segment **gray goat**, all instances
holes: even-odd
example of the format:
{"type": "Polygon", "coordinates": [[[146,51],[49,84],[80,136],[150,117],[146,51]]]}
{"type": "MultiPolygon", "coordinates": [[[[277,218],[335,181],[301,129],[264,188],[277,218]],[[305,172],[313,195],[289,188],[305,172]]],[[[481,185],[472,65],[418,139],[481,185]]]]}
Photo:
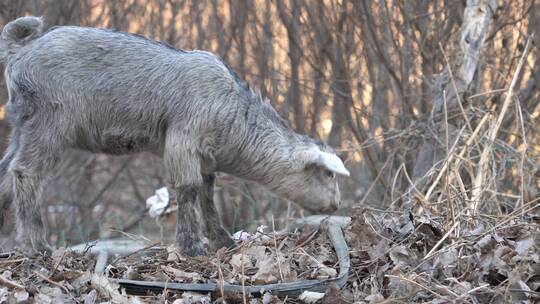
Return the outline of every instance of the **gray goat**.
{"type": "Polygon", "coordinates": [[[23,17],[10,22],[4,27],[0,41],[0,60],[5,63],[5,75],[9,96],[6,106],[8,118],[13,128],[8,149],[0,163],[0,219],[13,201],[16,209],[16,226],[19,242],[29,242],[35,251],[50,250],[40,211],[40,203],[44,182],[62,158],[62,152],[67,148],[119,155],[148,151],[162,156],[167,173],[168,187],[179,204],[176,231],[176,242],[186,255],[204,254],[202,239],[205,231],[213,248],[230,245],[232,241],[221,225],[213,201],[214,172],[223,172],[262,184],[277,194],[293,201],[312,212],[332,212],[341,201],[335,174],[350,175],[343,163],[329,146],[294,132],[267,102],[249,89],[219,57],[204,51],[182,51],[136,35],[102,29],[68,26],[55,27],[42,33],[43,21],[37,17],[23,17]]]}

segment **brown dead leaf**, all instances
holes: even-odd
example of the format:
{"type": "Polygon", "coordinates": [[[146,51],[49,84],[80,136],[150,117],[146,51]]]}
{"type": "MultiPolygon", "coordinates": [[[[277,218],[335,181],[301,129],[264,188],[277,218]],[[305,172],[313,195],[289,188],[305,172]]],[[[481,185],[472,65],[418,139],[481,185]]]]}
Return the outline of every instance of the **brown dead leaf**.
{"type": "Polygon", "coordinates": [[[316,270],[317,271],[315,277],[320,280],[325,279],[338,277],[337,276],[338,273],[336,269],[324,266],[316,270]]]}
{"type": "Polygon", "coordinates": [[[490,251],[494,248],[496,243],[492,235],[486,235],[477,242],[475,247],[477,247],[480,251],[482,253],[490,251]]]}
{"type": "Polygon", "coordinates": [[[510,285],[512,298],[513,302],[516,303],[528,300],[531,298],[531,290],[527,284],[521,280],[520,280],[510,285]]]}
{"type": "Polygon", "coordinates": [[[415,284],[414,284],[409,281],[415,282],[417,277],[415,273],[406,274],[399,271],[391,271],[392,276],[388,278],[388,283],[387,287],[392,297],[396,297],[401,298],[399,297],[407,298],[419,291],[419,287],[415,284]]]}
{"type": "Polygon", "coordinates": [[[391,259],[395,266],[395,269],[400,269],[408,266],[412,266],[413,260],[408,249],[404,246],[397,246],[395,247],[394,247],[390,250],[389,255],[391,259]]]}
{"type": "Polygon", "coordinates": [[[262,300],[262,304],[267,304],[280,303],[282,302],[277,295],[273,295],[269,292],[267,292],[263,295],[262,300]]]}
{"type": "Polygon", "coordinates": [[[53,251],[51,255],[53,260],[55,264],[59,264],[64,257],[65,259],[65,257],[67,253],[66,249],[63,247],[61,247],[53,251]]]}
{"type": "Polygon", "coordinates": [[[271,251],[265,246],[252,246],[248,248],[247,248],[244,253],[247,256],[251,259],[255,259],[256,260],[260,257],[266,254],[267,251],[271,251]]]}
{"type": "Polygon", "coordinates": [[[341,295],[340,290],[336,284],[331,284],[330,286],[325,293],[324,297],[321,302],[321,304],[338,304],[342,303],[340,293],[341,295]]]}
{"type": "Polygon", "coordinates": [[[25,290],[21,290],[23,291],[17,291],[14,293],[14,297],[16,301],[16,303],[23,303],[29,300],[29,293],[25,290]]]}
{"type": "Polygon", "coordinates": [[[515,242],[514,247],[518,255],[524,255],[529,249],[533,247],[535,242],[534,239],[533,235],[529,235],[515,242]]]}
{"type": "Polygon", "coordinates": [[[54,287],[42,286],[39,290],[38,294],[34,295],[35,303],[48,304],[65,303],[69,302],[67,297],[62,291],[59,287],[54,287]]]}
{"type": "Polygon", "coordinates": [[[373,229],[372,226],[365,222],[365,219],[362,217],[354,218],[354,219],[350,226],[345,229],[345,237],[347,242],[353,251],[366,251],[370,248],[375,244],[378,244],[381,238],[373,229]]]}
{"type": "Polygon", "coordinates": [[[207,304],[211,303],[211,299],[209,295],[195,292],[183,292],[182,294],[182,298],[174,301],[173,304],[207,304]]]}
{"type": "Polygon", "coordinates": [[[183,283],[184,282],[194,283],[199,282],[204,282],[204,280],[202,276],[198,273],[192,272],[186,272],[168,265],[164,267],[162,264],[161,268],[163,271],[173,276],[175,281],[183,283]]]}
{"type": "Polygon", "coordinates": [[[276,283],[279,281],[288,282],[296,280],[297,278],[296,272],[292,271],[290,265],[290,260],[282,258],[278,260],[274,254],[270,254],[259,257],[255,266],[259,269],[251,279],[255,284],[263,284],[276,283]]]}
{"type": "Polygon", "coordinates": [[[94,289],[92,289],[88,294],[84,295],[84,304],[94,304],[96,302],[97,296],[97,291],[94,289]]]}
{"type": "Polygon", "coordinates": [[[112,303],[127,303],[128,301],[127,296],[120,293],[118,283],[102,275],[98,274],[93,274],[91,278],[91,286],[97,290],[101,297],[108,299],[110,299],[112,303]]]}
{"type": "Polygon", "coordinates": [[[186,259],[181,253],[178,248],[174,245],[170,245],[166,248],[167,254],[167,261],[175,262],[186,261],[186,259]]]}
{"type": "Polygon", "coordinates": [[[262,284],[277,283],[280,277],[279,270],[276,264],[275,259],[270,256],[266,256],[266,258],[260,258],[257,262],[258,272],[252,277],[252,281],[256,284],[262,284]]]}
{"type": "Polygon", "coordinates": [[[229,262],[229,263],[233,268],[233,272],[238,274],[242,272],[242,267],[243,265],[244,269],[253,267],[253,265],[251,262],[250,257],[245,254],[241,253],[237,253],[232,256],[229,262]]]}
{"type": "Polygon", "coordinates": [[[370,303],[380,303],[384,301],[386,301],[385,300],[384,296],[380,293],[375,293],[377,294],[373,294],[366,297],[364,299],[370,303]]]}
{"type": "Polygon", "coordinates": [[[457,250],[453,247],[451,247],[443,252],[439,255],[437,257],[434,262],[433,269],[437,270],[438,274],[442,275],[445,277],[453,277],[453,273],[455,272],[457,268],[458,258],[458,254],[457,250]]]}

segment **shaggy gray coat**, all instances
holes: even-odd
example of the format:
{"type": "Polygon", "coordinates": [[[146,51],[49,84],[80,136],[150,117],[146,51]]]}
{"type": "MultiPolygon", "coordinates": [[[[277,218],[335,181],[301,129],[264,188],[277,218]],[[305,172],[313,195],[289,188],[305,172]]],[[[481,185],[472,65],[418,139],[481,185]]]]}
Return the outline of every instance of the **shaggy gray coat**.
{"type": "Polygon", "coordinates": [[[0,58],[6,65],[5,73],[9,96],[7,111],[13,130],[9,146],[0,164],[0,219],[12,200],[15,206],[19,239],[29,240],[35,250],[49,249],[39,209],[44,181],[59,162],[65,149],[70,148],[119,155],[145,151],[151,151],[163,157],[170,189],[178,202],[177,242],[187,255],[203,254],[202,239],[205,230],[215,248],[230,244],[230,239],[221,225],[212,200],[213,194],[214,172],[219,171],[257,182],[313,211],[330,211],[336,208],[340,200],[335,173],[348,175],[348,171],[327,145],[294,132],[267,102],[249,89],[219,57],[204,51],[181,51],[136,35],[101,29],[68,26],[56,27],[42,34],[42,19],[34,17],[24,17],[11,22],[4,28],[0,42],[0,58]]]}

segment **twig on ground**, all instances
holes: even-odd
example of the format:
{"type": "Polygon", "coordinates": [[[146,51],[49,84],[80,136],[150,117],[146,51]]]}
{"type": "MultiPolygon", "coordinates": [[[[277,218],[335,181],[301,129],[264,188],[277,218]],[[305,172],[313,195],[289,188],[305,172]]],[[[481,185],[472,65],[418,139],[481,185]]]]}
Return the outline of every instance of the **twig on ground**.
{"type": "Polygon", "coordinates": [[[13,288],[23,290],[27,289],[26,288],[25,286],[10,280],[1,275],[0,276],[0,285],[3,285],[9,288],[13,288]]]}
{"type": "Polygon", "coordinates": [[[50,276],[51,278],[54,275],[58,268],[60,264],[61,264],[67,253],[67,250],[64,250],[64,251],[59,261],[58,261],[53,269],[53,270],[50,276]]]}
{"type": "Polygon", "coordinates": [[[118,257],[118,258],[114,260],[114,261],[110,264],[114,266],[119,260],[128,258],[136,254],[144,251],[156,246],[160,244],[162,242],[156,242],[152,244],[140,249],[133,252],[127,255],[118,257]]]}
{"type": "Polygon", "coordinates": [[[0,261],[0,264],[10,264],[14,263],[23,262],[28,260],[29,259],[25,257],[25,258],[14,259],[12,260],[0,261]]]}
{"type": "Polygon", "coordinates": [[[272,223],[273,237],[274,245],[276,253],[276,258],[281,281],[283,282],[284,281],[284,277],[281,265],[281,263],[278,246],[277,245],[276,232],[275,227],[275,223],[273,215],[272,216],[272,223]]]}
{"type": "Polygon", "coordinates": [[[245,259],[244,251],[244,247],[242,247],[241,250],[241,276],[242,294],[243,304],[247,304],[247,298],[245,284],[245,268],[244,257],[245,259]]]}
{"type": "Polygon", "coordinates": [[[429,292],[434,295],[438,298],[441,299],[448,300],[447,298],[441,295],[425,286],[421,284],[404,277],[392,275],[385,275],[385,277],[392,278],[405,281],[417,286],[429,292]]]}
{"type": "Polygon", "coordinates": [[[69,294],[69,290],[64,286],[61,284],[50,279],[49,278],[38,271],[34,270],[33,273],[37,276],[51,284],[52,284],[60,288],[67,294],[69,294]]]}

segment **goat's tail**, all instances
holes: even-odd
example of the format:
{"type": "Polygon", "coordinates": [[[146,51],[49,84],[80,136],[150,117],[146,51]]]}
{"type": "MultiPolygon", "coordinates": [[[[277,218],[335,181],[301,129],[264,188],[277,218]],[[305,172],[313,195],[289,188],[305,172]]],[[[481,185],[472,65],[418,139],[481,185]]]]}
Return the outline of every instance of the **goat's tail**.
{"type": "Polygon", "coordinates": [[[0,42],[0,61],[6,61],[9,56],[16,53],[18,49],[41,34],[43,29],[43,21],[41,17],[36,17],[30,16],[28,17],[22,17],[8,23],[2,30],[0,42]]]}

